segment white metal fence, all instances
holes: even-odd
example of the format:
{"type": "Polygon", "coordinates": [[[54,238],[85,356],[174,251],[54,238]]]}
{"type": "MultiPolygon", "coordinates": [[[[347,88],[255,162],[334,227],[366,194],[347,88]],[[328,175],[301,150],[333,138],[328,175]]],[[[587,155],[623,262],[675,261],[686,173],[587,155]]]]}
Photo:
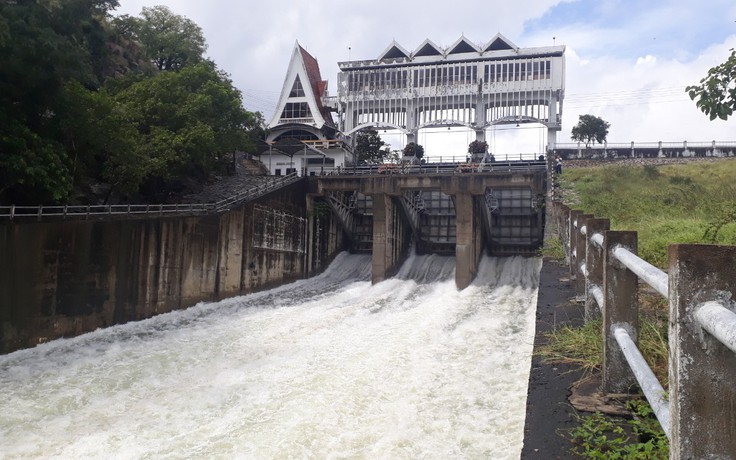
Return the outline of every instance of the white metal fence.
{"type": "Polygon", "coordinates": [[[603,323],[602,338],[604,345],[602,391],[608,393],[627,391],[635,380],[650,404],[670,442],[670,459],[708,458],[736,459],[736,384],[736,305],[732,299],[736,291],[736,246],[698,245],[672,245],[669,249],[670,266],[667,273],[638,257],[636,232],[609,231],[609,221],[584,214],[555,201],[550,212],[557,226],[578,291],[585,294],[586,321],[602,314],[603,323]],[[638,329],[638,281],[643,281],[669,301],[669,393],[665,391],[637,347],[638,329]]]}

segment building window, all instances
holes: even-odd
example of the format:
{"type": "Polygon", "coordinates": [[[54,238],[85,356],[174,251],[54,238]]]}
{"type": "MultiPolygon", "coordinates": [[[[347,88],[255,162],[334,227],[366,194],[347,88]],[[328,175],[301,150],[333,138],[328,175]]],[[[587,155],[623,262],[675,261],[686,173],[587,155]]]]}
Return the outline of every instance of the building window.
{"type": "Polygon", "coordinates": [[[274,174],[277,176],[281,176],[281,170],[280,168],[276,168],[274,174]]]}
{"type": "Polygon", "coordinates": [[[298,75],[297,75],[291,90],[289,97],[304,97],[305,93],[301,83],[298,75]]]}
{"type": "Polygon", "coordinates": [[[300,102],[298,103],[286,103],[286,104],[281,116],[282,119],[303,118],[312,118],[308,103],[304,102],[300,102]]]}
{"type": "Polygon", "coordinates": [[[275,139],[276,141],[284,139],[289,139],[287,138],[296,139],[302,141],[319,140],[319,138],[314,134],[310,132],[303,130],[290,130],[280,135],[275,139]]]}

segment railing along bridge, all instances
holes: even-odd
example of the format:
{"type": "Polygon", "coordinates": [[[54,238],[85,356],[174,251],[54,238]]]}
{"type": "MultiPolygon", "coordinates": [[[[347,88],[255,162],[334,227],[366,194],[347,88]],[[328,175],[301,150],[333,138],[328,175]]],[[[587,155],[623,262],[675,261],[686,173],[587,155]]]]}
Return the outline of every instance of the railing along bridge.
{"type": "Polygon", "coordinates": [[[288,185],[300,179],[296,172],[285,176],[273,176],[266,182],[219,201],[211,203],[167,204],[129,204],[107,205],[72,205],[50,206],[0,206],[0,219],[16,220],[21,219],[35,219],[40,221],[45,218],[64,219],[71,218],[80,219],[115,217],[152,216],[218,213],[226,211],[236,205],[244,203],[288,185]]]}

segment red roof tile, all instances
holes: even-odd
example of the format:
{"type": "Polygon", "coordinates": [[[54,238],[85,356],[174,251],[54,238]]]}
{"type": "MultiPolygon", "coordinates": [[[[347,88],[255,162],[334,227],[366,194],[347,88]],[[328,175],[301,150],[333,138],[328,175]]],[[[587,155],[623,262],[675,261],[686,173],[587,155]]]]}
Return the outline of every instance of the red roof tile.
{"type": "Polygon", "coordinates": [[[323,106],[321,98],[323,96],[327,86],[327,81],[322,80],[320,71],[318,61],[299,45],[299,49],[303,59],[310,82],[311,87],[315,96],[317,105],[327,124],[333,125],[331,116],[328,109],[323,106]]]}

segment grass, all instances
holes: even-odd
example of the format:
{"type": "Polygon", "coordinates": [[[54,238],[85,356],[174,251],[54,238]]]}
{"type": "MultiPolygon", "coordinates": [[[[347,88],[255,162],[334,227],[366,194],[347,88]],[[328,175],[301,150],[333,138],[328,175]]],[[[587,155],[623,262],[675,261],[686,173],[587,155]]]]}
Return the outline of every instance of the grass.
{"type": "Polygon", "coordinates": [[[563,201],[570,206],[596,216],[610,219],[612,230],[634,230],[638,232],[638,245],[640,257],[659,267],[667,267],[667,246],[673,243],[701,243],[736,244],[736,159],[724,159],[716,162],[655,166],[609,166],[590,168],[569,168],[561,175],[560,184],[563,201]]]}
{"type": "Polygon", "coordinates": [[[548,258],[561,263],[565,261],[565,255],[563,246],[561,241],[559,237],[555,236],[550,236],[545,239],[544,245],[541,250],[541,256],[548,258]]]}
{"type": "MultiPolygon", "coordinates": [[[[581,367],[588,374],[601,370],[603,356],[602,325],[601,319],[597,319],[586,323],[579,327],[564,325],[552,331],[547,334],[548,343],[540,348],[537,352],[547,363],[564,363],[571,364],[581,367]]],[[[639,334],[638,346],[653,371],[666,390],[668,379],[668,325],[666,316],[660,311],[640,315],[639,334]]]]}

